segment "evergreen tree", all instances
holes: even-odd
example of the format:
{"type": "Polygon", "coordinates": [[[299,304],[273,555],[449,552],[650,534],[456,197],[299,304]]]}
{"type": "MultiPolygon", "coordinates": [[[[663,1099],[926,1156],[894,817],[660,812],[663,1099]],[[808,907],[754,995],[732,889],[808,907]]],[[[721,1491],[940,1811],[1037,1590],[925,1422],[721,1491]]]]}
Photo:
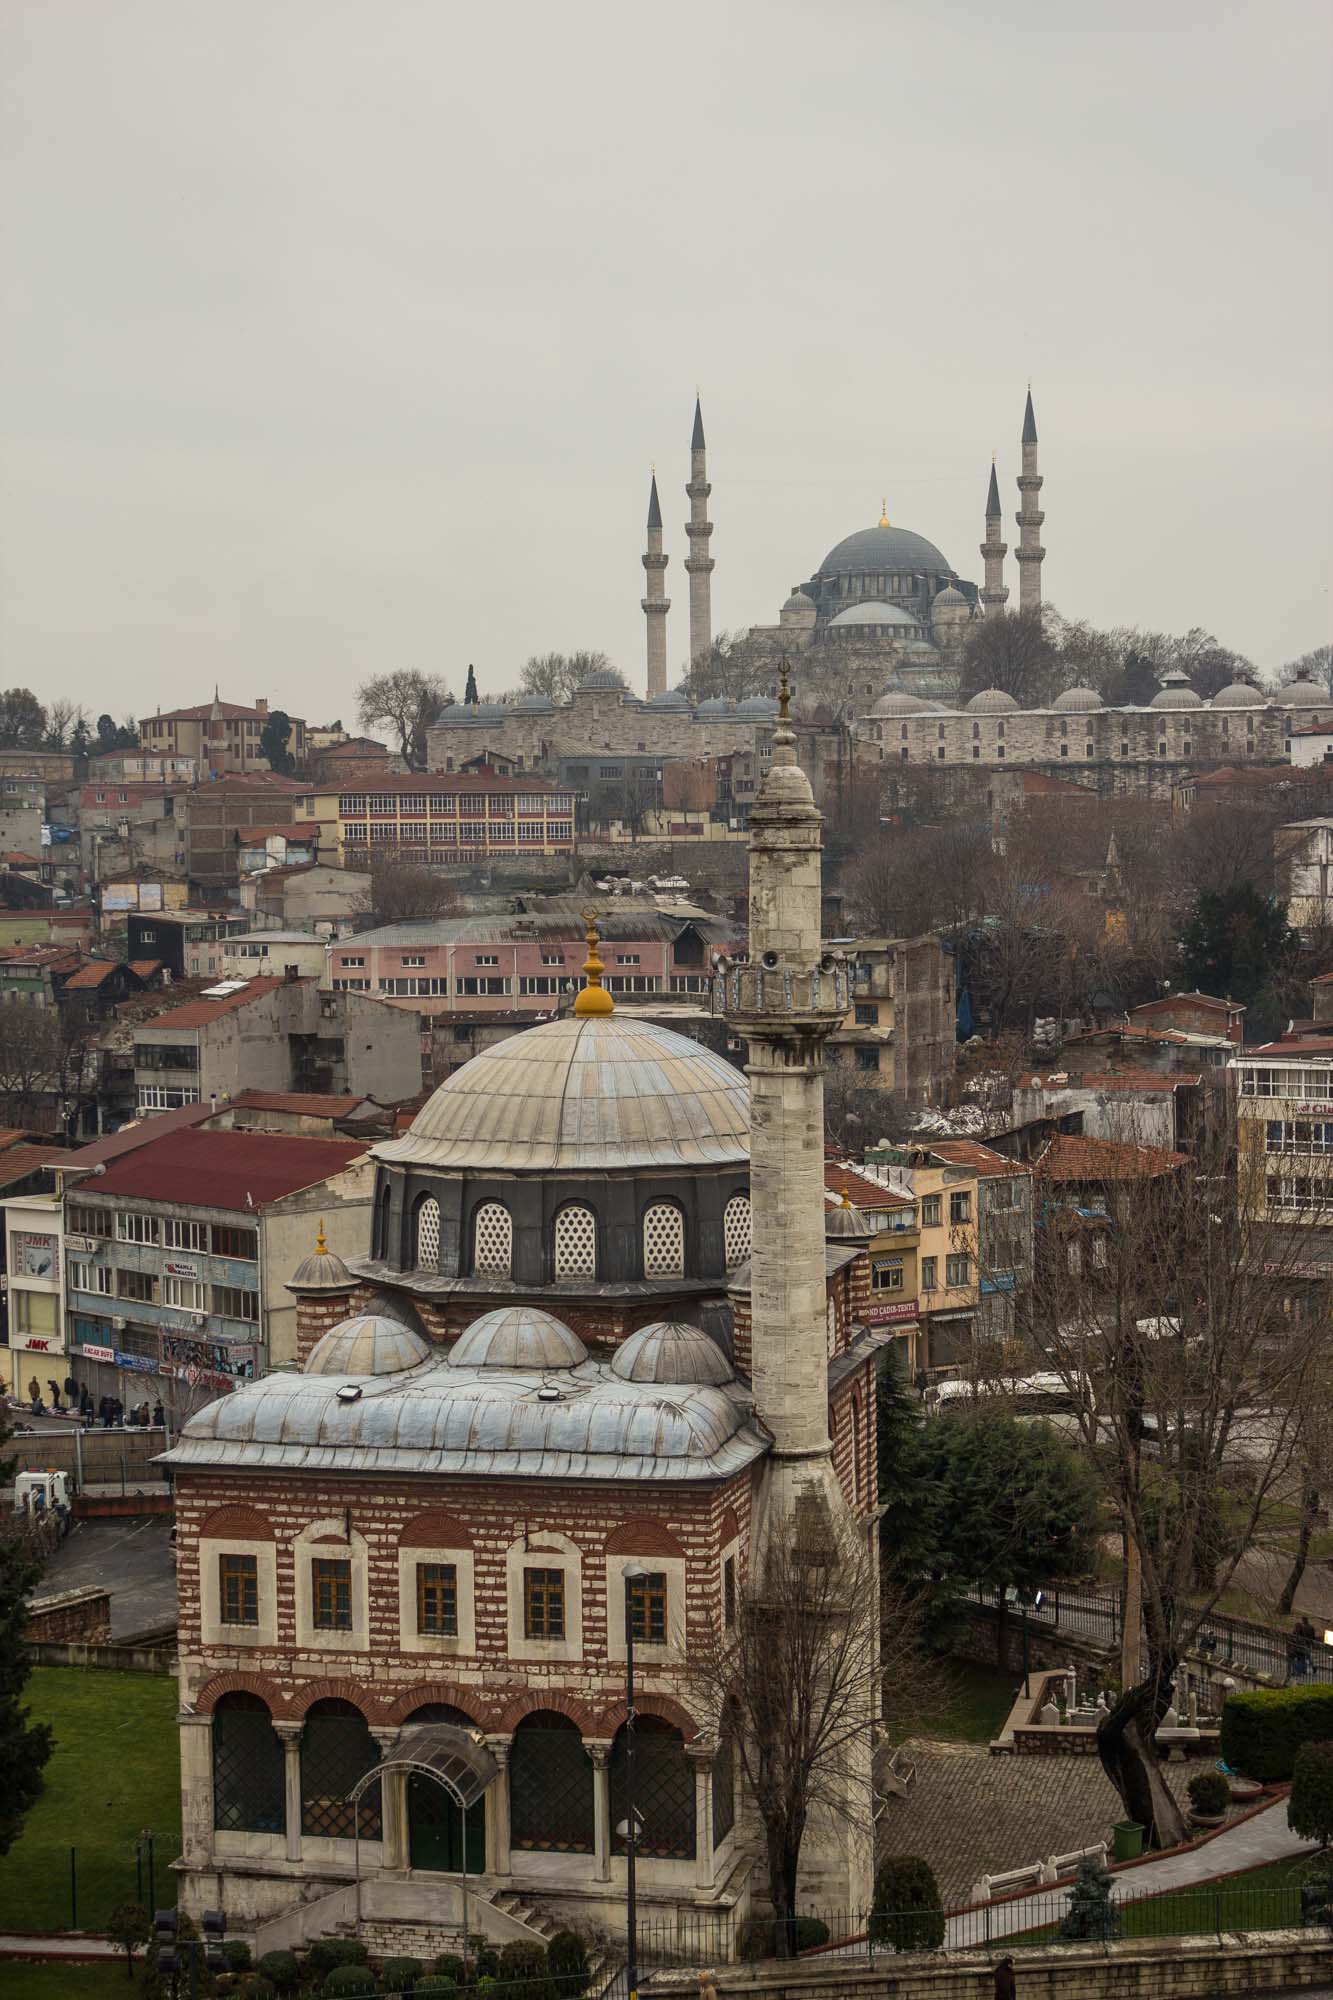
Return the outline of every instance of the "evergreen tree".
{"type": "Polygon", "coordinates": [[[260,735],[259,744],[260,753],[267,759],[271,770],[278,775],[290,775],[295,767],[295,758],[287,747],[293,730],[290,719],[285,711],[276,708],[268,715],[260,735]]]}
{"type": "Polygon", "coordinates": [[[1079,1864],[1077,1879],[1070,1893],[1068,1911],[1059,1924],[1059,1937],[1064,1941],[1090,1941],[1105,1942],[1120,1935],[1120,1915],[1111,1898],[1113,1878],[1104,1865],[1094,1857],[1079,1864]]]}
{"type": "Polygon", "coordinates": [[[478,705],[479,697],[474,665],[469,662],[464,698],[464,704],[469,705],[478,705]]]}
{"type": "MultiPolygon", "coordinates": [[[[26,1813],[42,1790],[42,1771],[52,1751],[52,1737],[49,1725],[33,1723],[20,1700],[31,1669],[22,1641],[29,1592],[39,1573],[18,1527],[19,1516],[0,1519],[0,1856],[6,1853],[20,1833],[26,1813]]],[[[14,1460],[0,1461],[0,1488],[11,1483],[14,1477],[14,1460]]],[[[0,1444],[11,1435],[7,1426],[0,1428],[0,1444]]]]}
{"type": "Polygon", "coordinates": [[[938,1529],[943,1498],[924,1450],[925,1426],[920,1401],[896,1352],[886,1348],[879,1364],[876,1410],[881,1552],[885,1564],[914,1592],[923,1593],[927,1617],[935,1609],[933,1584],[944,1567],[938,1529]]]}
{"type": "Polygon", "coordinates": [[[1197,991],[1248,1003],[1264,988],[1276,963],[1293,945],[1284,906],[1260,895],[1251,883],[1243,882],[1225,892],[1201,891],[1180,937],[1185,979],[1197,991]]]}

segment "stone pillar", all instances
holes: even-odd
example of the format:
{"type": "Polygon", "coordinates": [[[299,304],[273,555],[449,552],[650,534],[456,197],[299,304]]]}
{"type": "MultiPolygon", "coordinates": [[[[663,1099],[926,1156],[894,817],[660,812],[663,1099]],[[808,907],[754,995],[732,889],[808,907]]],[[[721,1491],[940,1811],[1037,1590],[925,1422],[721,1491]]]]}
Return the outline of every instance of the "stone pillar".
{"type": "Polygon", "coordinates": [[[714,1857],[712,1791],[712,1765],[715,1752],[715,1745],[690,1744],[686,1752],[694,1766],[696,1822],[695,1867],[695,1885],[698,1890],[711,1890],[714,1880],[714,1857]]]}
{"type": "Polygon", "coordinates": [[[593,1764],[594,1810],[594,1877],[598,1882],[610,1881],[611,1839],[611,1815],[609,1769],[611,1746],[610,1741],[592,1741],[585,1739],[584,1746],[593,1764]]]}
{"type": "Polygon", "coordinates": [[[711,578],[714,562],[709,553],[709,542],[714,526],[707,518],[706,505],[711,489],[706,474],[706,453],[700,403],[697,398],[691,449],[691,478],[685,490],[690,502],[690,517],[686,525],[689,553],[684,565],[689,578],[690,626],[690,661],[708,652],[711,646],[711,578]]]}
{"type": "Polygon", "coordinates": [[[182,1839],[183,1857],[188,1867],[204,1867],[209,1865],[212,1853],[214,1808],[212,1763],[212,1716],[182,1710],[179,1714],[182,1809],[182,1839]]]}
{"type": "MultiPolygon", "coordinates": [[[[381,1779],[382,1868],[402,1872],[408,1868],[407,1779],[408,1773],[402,1770],[385,1773],[381,1779]]],[[[371,1731],[383,1759],[391,1758],[398,1743],[401,1732],[397,1727],[371,1731]]]]}
{"type": "Polygon", "coordinates": [[[1008,548],[1002,539],[1002,511],[995,465],[993,460],[985,513],[985,539],[979,548],[985,565],[983,588],[979,596],[986,616],[996,615],[1004,609],[1009,594],[1003,580],[1003,563],[1008,548]]]}
{"type": "Polygon", "coordinates": [[[667,691],[666,619],[671,600],[665,596],[664,579],[668,558],[662,549],[662,522],[655,473],[651,482],[647,529],[647,550],[641,559],[646,573],[646,596],[640,601],[647,620],[647,694],[649,698],[667,691]]]}
{"type": "Polygon", "coordinates": [[[1021,504],[1016,519],[1021,535],[1015,557],[1019,565],[1019,612],[1039,611],[1042,601],[1041,566],[1045,553],[1038,537],[1045,516],[1036,503],[1043,482],[1038,470],[1038,442],[1031,393],[1029,388],[1022,438],[1022,471],[1017,481],[1021,504]]]}
{"type": "Polygon", "coordinates": [[[487,1735],[486,1743],[501,1769],[486,1795],[486,1871],[490,1876],[507,1876],[512,1872],[509,1762],[513,1736],[487,1735]]]}
{"type": "Polygon", "coordinates": [[[274,1720],[273,1726],[283,1744],[286,1800],[286,1859],[299,1862],[302,1857],[301,1763],[300,1754],[302,1722],[274,1720]]]}

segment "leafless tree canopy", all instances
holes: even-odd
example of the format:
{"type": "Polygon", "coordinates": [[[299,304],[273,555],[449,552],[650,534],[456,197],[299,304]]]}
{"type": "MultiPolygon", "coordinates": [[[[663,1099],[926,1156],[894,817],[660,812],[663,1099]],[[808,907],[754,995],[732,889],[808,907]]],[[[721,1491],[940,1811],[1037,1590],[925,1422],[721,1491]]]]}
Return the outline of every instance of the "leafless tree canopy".
{"type": "Polygon", "coordinates": [[[426,769],[426,732],[452,700],[443,678],[405,668],[369,678],[357,688],[358,713],[362,727],[384,726],[397,734],[399,751],[409,771],[426,769]]]}
{"type": "Polygon", "coordinates": [[[603,651],[578,650],[571,653],[550,652],[530,657],[520,672],[520,692],[524,694],[540,694],[557,703],[567,701],[577,687],[593,672],[613,672],[622,686],[628,685],[603,651]]]}
{"type": "Polygon", "coordinates": [[[373,849],[369,858],[370,883],[362,899],[362,908],[369,919],[381,924],[445,917],[456,913],[460,904],[457,887],[443,874],[425,863],[405,856],[395,848],[373,849]]]}

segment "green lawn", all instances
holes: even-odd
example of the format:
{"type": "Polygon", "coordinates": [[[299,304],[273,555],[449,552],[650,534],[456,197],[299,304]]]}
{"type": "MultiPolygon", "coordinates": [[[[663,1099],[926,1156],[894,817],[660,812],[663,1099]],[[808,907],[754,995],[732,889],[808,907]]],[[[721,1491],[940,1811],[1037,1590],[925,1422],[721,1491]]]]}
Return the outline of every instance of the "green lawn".
{"type": "MultiPolygon", "coordinates": [[[[1220,1930],[1267,1930],[1300,1926],[1300,1884],[1314,1849],[1307,1855],[1259,1866],[1212,1882],[1154,1896],[1150,1893],[1151,1868],[1133,1872],[1142,1877],[1141,1899],[1123,1907],[1121,1935],[1130,1938],[1205,1934],[1220,1930]]],[[[1053,1923],[1020,1934],[1012,1942],[1045,1942],[1059,1935],[1053,1923]]],[[[1131,1894],[1137,1888],[1130,1878],[1131,1894]]]]}
{"type": "Polygon", "coordinates": [[[932,1691],[928,1700],[915,1699],[909,1711],[899,1713],[894,1707],[892,1686],[885,1690],[886,1723],[893,1741],[909,1736],[987,1743],[997,1736],[1012,1706],[1022,1676],[1011,1670],[946,1657],[933,1664],[932,1691]]]}
{"type": "Polygon", "coordinates": [[[0,1959],[0,2000],[120,2000],[133,2000],[143,1992],[141,1960],[137,1960],[133,1983],[127,1978],[124,1957],[101,1964],[68,1964],[0,1959]]]}
{"type": "MultiPolygon", "coordinates": [[[[138,1898],[134,1847],[145,1827],[154,1832],[154,1895],[159,1907],[175,1902],[175,1879],[169,1868],[180,1852],[180,1813],[176,1683],[174,1677],[57,1667],[38,1668],[31,1675],[25,1696],[35,1718],[51,1723],[56,1737],[42,1795],[27,1818],[20,1839],[0,1863],[0,1904],[6,1927],[36,1930],[71,1929],[70,1848],[76,1849],[78,1929],[100,1930],[115,1903],[138,1898]]],[[[147,1906],[150,1892],[145,1871],[141,1899],[147,1906]]]]}

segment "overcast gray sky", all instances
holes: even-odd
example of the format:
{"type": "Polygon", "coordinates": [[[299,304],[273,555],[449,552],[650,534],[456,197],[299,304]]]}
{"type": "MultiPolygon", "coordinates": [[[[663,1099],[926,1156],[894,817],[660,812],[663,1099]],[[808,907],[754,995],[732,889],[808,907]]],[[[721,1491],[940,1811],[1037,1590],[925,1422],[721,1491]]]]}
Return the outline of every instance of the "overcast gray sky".
{"type": "Polygon", "coordinates": [[[1270,669],[1330,636],[1329,103],[1333,13],[1325,0],[1123,0],[1123,5],[775,0],[466,7],[429,0],[2,0],[0,199],[4,300],[0,474],[0,678],[124,713],[222,693],[350,722],[359,677],[406,665],[505,688],[533,650],[600,648],[643,684],[642,546],[650,461],[656,460],[666,518],[672,667],[687,649],[684,481],[695,383],[701,386],[711,456],[715,624],[765,623],[835,541],[888,509],[975,578],[991,450],[1011,517],[1023,394],[1031,376],[1042,443],[1046,597],[1069,615],[1178,630],[1199,623],[1270,669]]]}

